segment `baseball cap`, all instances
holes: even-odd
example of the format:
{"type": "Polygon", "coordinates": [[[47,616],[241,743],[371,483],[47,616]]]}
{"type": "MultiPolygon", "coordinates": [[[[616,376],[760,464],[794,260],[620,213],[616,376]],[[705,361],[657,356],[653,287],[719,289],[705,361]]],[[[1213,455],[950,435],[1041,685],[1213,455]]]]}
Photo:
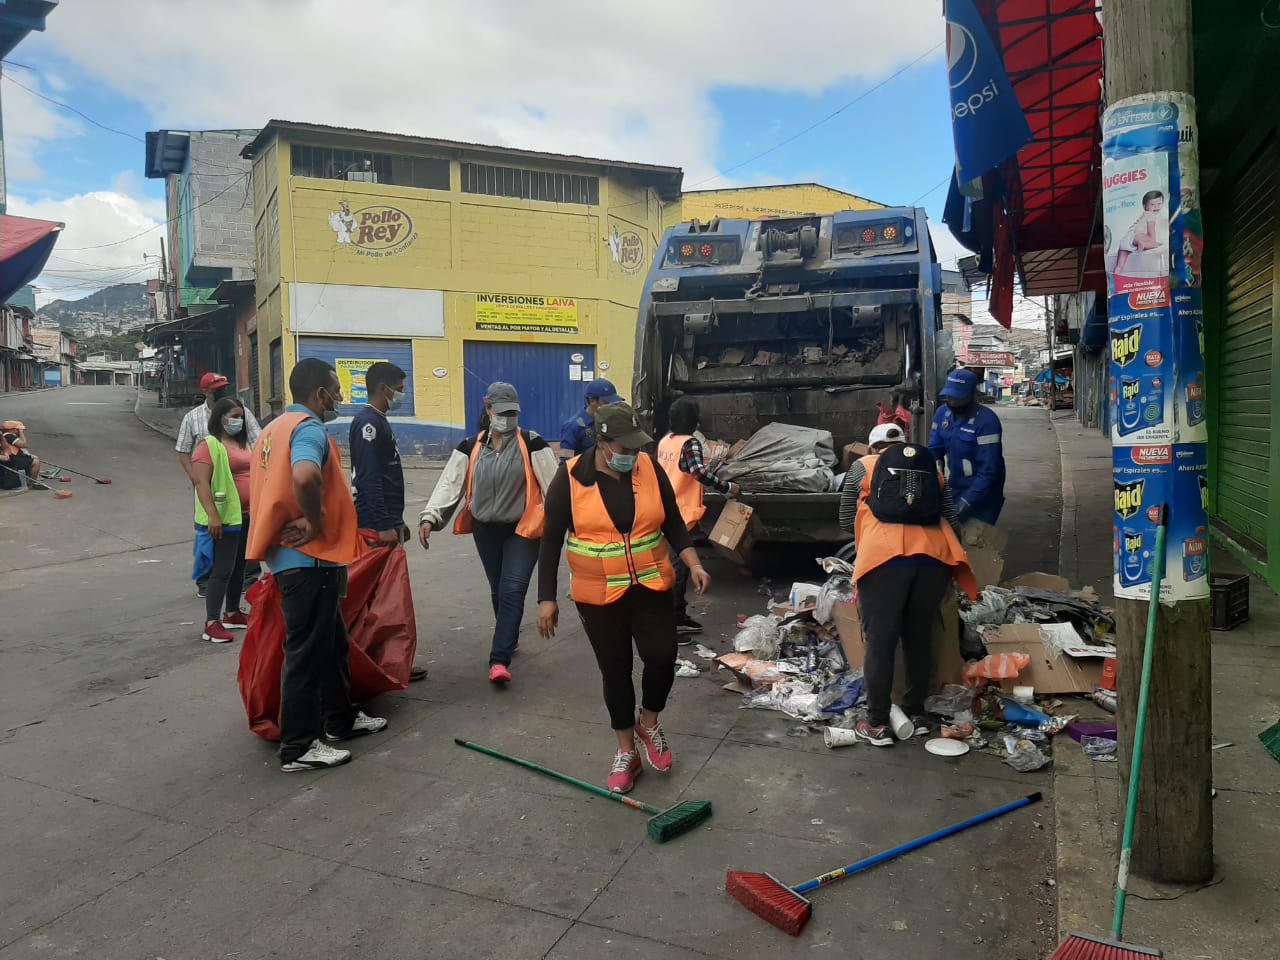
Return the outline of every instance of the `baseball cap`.
{"type": "Polygon", "coordinates": [[[200,381],[200,390],[214,390],[227,385],[229,381],[225,376],[214,372],[210,372],[203,375],[200,381]]]}
{"type": "Polygon", "coordinates": [[[633,408],[624,402],[606,404],[595,413],[595,432],[598,438],[618,444],[627,449],[637,450],[651,443],[652,439],[641,427],[633,408]]]}
{"type": "Polygon", "coordinates": [[[589,384],[585,392],[586,400],[598,399],[607,405],[625,402],[625,398],[619,395],[615,386],[611,381],[604,379],[598,379],[589,384]]]}
{"type": "Polygon", "coordinates": [[[514,386],[509,383],[499,381],[490,384],[485,396],[485,400],[495,413],[503,414],[511,412],[519,412],[521,408],[517,391],[514,386]]]}
{"type": "Polygon", "coordinates": [[[974,372],[966,369],[954,371],[949,375],[943,388],[939,394],[944,398],[964,399],[973,396],[979,382],[978,377],[974,372]]]}
{"type": "Polygon", "coordinates": [[[883,423],[874,427],[869,434],[868,445],[872,447],[882,444],[905,442],[906,436],[901,426],[895,423],[883,423]]]}

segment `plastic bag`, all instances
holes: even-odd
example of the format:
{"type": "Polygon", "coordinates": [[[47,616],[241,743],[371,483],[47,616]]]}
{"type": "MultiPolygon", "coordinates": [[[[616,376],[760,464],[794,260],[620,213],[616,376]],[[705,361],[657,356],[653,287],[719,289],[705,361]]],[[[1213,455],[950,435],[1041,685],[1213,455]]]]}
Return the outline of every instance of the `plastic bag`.
{"type": "MultiPolygon", "coordinates": [[[[357,703],[393,690],[406,689],[417,648],[417,631],[405,552],[402,547],[372,550],[348,566],[348,596],[339,604],[350,637],[349,654],[352,700],[357,703]]],[[[240,654],[238,681],[251,731],[267,740],[279,740],[280,685],[285,629],[280,590],[273,576],[266,573],[245,597],[253,605],[240,654]]]]}
{"type": "Polygon", "coordinates": [[[972,681],[1017,678],[1021,671],[1030,665],[1031,657],[1025,653],[1016,652],[1003,654],[990,655],[980,661],[966,665],[963,677],[967,682],[972,681]]]}
{"type": "Polygon", "coordinates": [[[982,590],[978,600],[959,613],[965,624],[974,625],[1002,624],[1008,622],[1009,599],[1011,592],[999,588],[988,587],[982,590]]]}
{"type": "Polygon", "coordinates": [[[757,614],[749,617],[743,622],[742,627],[734,638],[733,645],[735,651],[753,653],[760,659],[770,659],[777,656],[780,644],[779,627],[780,619],[772,614],[764,615],[757,614]]]}
{"type": "Polygon", "coordinates": [[[852,602],[856,593],[851,578],[847,575],[838,573],[831,575],[822,586],[817,597],[814,611],[817,622],[821,624],[827,624],[832,623],[835,604],[839,602],[852,602]]]}
{"type": "Polygon", "coordinates": [[[864,683],[862,670],[840,673],[820,692],[819,698],[824,714],[842,714],[856,705],[861,698],[864,690],[864,683]]]}
{"type": "Polygon", "coordinates": [[[1003,762],[1019,772],[1030,772],[1041,769],[1052,763],[1052,759],[1041,751],[1035,744],[1025,738],[1021,739],[1011,736],[1005,736],[1005,744],[1008,755],[1003,762]]]}
{"type": "Polygon", "coordinates": [[[1087,735],[1081,738],[1081,744],[1085,755],[1096,759],[1104,757],[1114,757],[1118,748],[1117,741],[1113,739],[1087,735]]]}
{"type": "Polygon", "coordinates": [[[676,663],[677,667],[676,676],[680,678],[695,678],[699,676],[700,672],[697,666],[691,661],[683,659],[677,659],[676,663]]]}
{"type": "Polygon", "coordinates": [[[943,687],[938,694],[927,697],[924,704],[924,708],[927,713],[954,718],[957,714],[971,709],[974,697],[972,690],[964,686],[953,684],[948,684],[943,687]]]}

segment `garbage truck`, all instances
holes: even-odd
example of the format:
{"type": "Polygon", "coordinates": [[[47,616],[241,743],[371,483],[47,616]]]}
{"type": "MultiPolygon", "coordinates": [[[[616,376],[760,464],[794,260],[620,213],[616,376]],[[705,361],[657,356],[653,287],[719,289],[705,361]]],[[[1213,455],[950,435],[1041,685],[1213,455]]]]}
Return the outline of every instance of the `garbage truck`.
{"type": "MultiPolygon", "coordinates": [[[[656,438],[665,433],[671,402],[686,396],[698,402],[704,436],[729,443],[750,439],[769,424],[776,433],[812,436],[814,430],[831,433],[826,460],[839,459],[847,444],[865,441],[870,429],[884,418],[900,416],[912,439],[926,439],[940,387],[951,364],[945,350],[951,339],[941,332],[941,277],[922,208],[895,207],[817,215],[684,222],[666,231],[645,282],[639,310],[632,393],[635,410],[656,438]]],[[[837,463],[828,463],[833,483],[821,489],[754,491],[748,482],[743,497],[763,526],[762,540],[777,542],[841,543],[849,538],[838,526],[837,463]]],[[[708,490],[708,522],[713,522],[723,502],[708,490]]]]}

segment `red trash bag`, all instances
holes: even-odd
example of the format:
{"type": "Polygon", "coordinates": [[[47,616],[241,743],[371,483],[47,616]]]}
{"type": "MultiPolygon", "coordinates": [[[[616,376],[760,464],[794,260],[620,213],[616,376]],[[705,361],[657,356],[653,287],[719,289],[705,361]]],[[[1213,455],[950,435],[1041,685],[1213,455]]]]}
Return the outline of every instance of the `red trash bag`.
{"type": "Polygon", "coordinates": [[[909,411],[900,405],[891,411],[883,402],[877,401],[878,415],[878,424],[896,424],[901,427],[907,440],[910,441],[912,415],[909,411]]]}
{"type": "MultiPolygon", "coordinates": [[[[390,691],[406,689],[416,652],[417,630],[404,548],[398,547],[371,551],[348,566],[348,595],[340,604],[350,638],[351,698],[358,703],[390,691]]],[[[251,731],[267,740],[279,741],[280,686],[285,628],[280,589],[269,573],[250,589],[246,597],[252,608],[240,655],[238,681],[251,731]]]]}

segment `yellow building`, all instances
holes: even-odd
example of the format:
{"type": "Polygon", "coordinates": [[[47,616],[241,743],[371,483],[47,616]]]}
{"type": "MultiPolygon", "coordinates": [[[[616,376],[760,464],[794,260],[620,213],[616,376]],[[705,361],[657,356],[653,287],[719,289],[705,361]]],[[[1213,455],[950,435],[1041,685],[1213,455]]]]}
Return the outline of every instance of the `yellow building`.
{"type": "Polygon", "coordinates": [[[680,169],[272,120],[243,153],[252,160],[257,264],[256,371],[262,397],[287,397],[287,374],[299,357],[317,356],[335,364],[348,402],[335,429],[345,438],[345,420],[365,398],[363,373],[376,360],[390,360],[407,371],[406,401],[393,420],[404,454],[443,454],[478,422],[486,385],[497,379],[513,382],[521,392],[523,425],[558,440],[560,425],[582,407],[585,382],[605,376],[628,394],[641,288],[670,207],[680,208],[680,169]]]}
{"type": "Polygon", "coordinates": [[[684,192],[679,207],[669,207],[663,226],[669,227],[677,223],[694,219],[707,223],[717,217],[724,219],[754,219],[771,216],[785,217],[809,214],[829,214],[845,210],[883,209],[884,204],[815,183],[802,183],[684,192]]]}

